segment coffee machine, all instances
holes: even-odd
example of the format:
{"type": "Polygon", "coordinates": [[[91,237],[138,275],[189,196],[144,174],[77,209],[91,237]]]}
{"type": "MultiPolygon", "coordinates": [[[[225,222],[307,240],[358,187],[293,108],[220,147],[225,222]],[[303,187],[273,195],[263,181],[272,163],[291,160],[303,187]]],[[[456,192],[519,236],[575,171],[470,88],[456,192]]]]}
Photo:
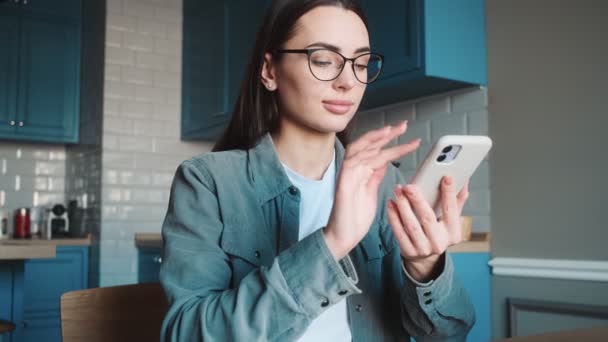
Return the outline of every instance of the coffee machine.
{"type": "Polygon", "coordinates": [[[47,221],[47,238],[66,237],[70,235],[68,213],[65,206],[62,204],[55,204],[52,208],[48,214],[47,221]],[[50,232],[52,236],[48,236],[50,232]]]}

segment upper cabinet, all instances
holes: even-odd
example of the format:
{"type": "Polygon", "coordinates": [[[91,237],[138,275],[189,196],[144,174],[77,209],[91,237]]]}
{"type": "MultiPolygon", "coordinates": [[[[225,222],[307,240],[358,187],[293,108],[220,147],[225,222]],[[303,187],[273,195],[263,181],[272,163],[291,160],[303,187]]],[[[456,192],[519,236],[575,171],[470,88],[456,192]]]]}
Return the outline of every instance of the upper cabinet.
{"type": "MultiPolygon", "coordinates": [[[[360,109],[373,108],[449,90],[486,83],[486,64],[484,0],[362,0],[362,4],[368,20],[372,50],[386,56],[383,70],[378,80],[368,86],[360,109]]],[[[184,0],[184,32],[183,57],[182,140],[216,140],[228,124],[250,54],[256,34],[269,0],[232,0],[210,1],[184,0]]]]}
{"type": "Polygon", "coordinates": [[[368,19],[372,50],[385,55],[385,60],[382,73],[377,81],[368,86],[361,107],[363,109],[372,108],[423,96],[469,86],[486,84],[485,16],[484,0],[459,0],[455,1],[443,0],[363,0],[361,2],[368,19]]]}
{"type": "Polygon", "coordinates": [[[183,140],[217,140],[230,119],[232,109],[236,100],[241,81],[250,58],[250,51],[253,46],[257,29],[261,22],[264,11],[270,0],[235,0],[213,1],[184,0],[182,92],[182,119],[181,136],[183,140]]]}
{"type": "Polygon", "coordinates": [[[81,0],[35,1],[22,0],[0,4],[0,43],[5,49],[0,58],[0,138],[6,139],[60,143],[78,143],[79,134],[81,23],[81,0]]]}

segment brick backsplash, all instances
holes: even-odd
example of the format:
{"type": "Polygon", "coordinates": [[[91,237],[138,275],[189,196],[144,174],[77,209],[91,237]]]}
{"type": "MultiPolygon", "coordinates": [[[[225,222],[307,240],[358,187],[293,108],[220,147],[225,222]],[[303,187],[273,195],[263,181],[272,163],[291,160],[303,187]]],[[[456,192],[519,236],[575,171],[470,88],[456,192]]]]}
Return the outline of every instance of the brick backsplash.
{"type": "Polygon", "coordinates": [[[99,267],[100,286],[137,282],[137,251],[133,241],[135,232],[160,232],[163,218],[166,212],[171,182],[175,171],[180,162],[193,156],[210,150],[212,145],[207,143],[180,142],[181,98],[181,61],[182,17],[180,0],[163,1],[107,0],[104,113],[103,118],[102,204],[99,267]]]}
{"type": "MultiPolygon", "coordinates": [[[[426,155],[434,142],[443,135],[454,134],[488,135],[487,89],[483,87],[475,87],[408,101],[384,107],[372,109],[357,113],[353,127],[352,138],[356,138],[368,130],[381,127],[387,124],[394,124],[404,120],[408,120],[408,128],[405,135],[398,138],[399,144],[415,138],[421,138],[423,143],[415,153],[400,159],[400,170],[407,182],[414,174],[417,166],[426,155]]],[[[469,188],[471,194],[462,214],[473,216],[473,231],[482,232],[490,230],[490,190],[488,157],[482,163],[473,176],[469,188]]]]}
{"type": "MultiPolygon", "coordinates": [[[[12,214],[17,207],[30,207],[38,205],[49,206],[56,203],[64,201],[64,188],[66,152],[64,145],[49,145],[14,142],[0,142],[0,210],[12,214]]],[[[9,229],[12,229],[12,220],[9,220],[9,229]]]]}

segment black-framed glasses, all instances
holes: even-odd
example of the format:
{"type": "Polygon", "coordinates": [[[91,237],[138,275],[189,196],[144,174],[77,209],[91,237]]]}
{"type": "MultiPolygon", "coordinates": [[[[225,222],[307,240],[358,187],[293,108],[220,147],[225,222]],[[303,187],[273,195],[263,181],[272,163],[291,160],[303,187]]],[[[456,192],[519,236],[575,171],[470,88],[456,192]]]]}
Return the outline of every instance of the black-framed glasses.
{"type": "Polygon", "coordinates": [[[306,54],[308,57],[309,68],[313,76],[320,81],[331,81],[337,79],[342,72],[347,61],[351,61],[352,69],[357,80],[362,83],[367,84],[371,83],[377,79],[382,69],[384,57],[379,54],[370,52],[362,54],[353,58],[348,58],[336,51],[324,48],[310,48],[306,49],[284,49],[275,51],[278,53],[293,53],[306,54]]]}

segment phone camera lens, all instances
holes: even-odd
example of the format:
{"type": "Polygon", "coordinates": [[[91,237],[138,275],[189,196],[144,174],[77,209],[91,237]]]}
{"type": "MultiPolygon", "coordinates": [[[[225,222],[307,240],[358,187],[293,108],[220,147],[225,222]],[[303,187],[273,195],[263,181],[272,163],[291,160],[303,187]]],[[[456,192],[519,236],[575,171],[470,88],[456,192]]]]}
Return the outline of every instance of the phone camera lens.
{"type": "Polygon", "coordinates": [[[441,155],[437,158],[438,163],[439,162],[441,162],[445,160],[446,158],[447,157],[443,154],[441,155]]]}
{"type": "Polygon", "coordinates": [[[444,153],[449,153],[452,149],[452,145],[448,145],[450,146],[446,146],[442,151],[444,153]]]}

